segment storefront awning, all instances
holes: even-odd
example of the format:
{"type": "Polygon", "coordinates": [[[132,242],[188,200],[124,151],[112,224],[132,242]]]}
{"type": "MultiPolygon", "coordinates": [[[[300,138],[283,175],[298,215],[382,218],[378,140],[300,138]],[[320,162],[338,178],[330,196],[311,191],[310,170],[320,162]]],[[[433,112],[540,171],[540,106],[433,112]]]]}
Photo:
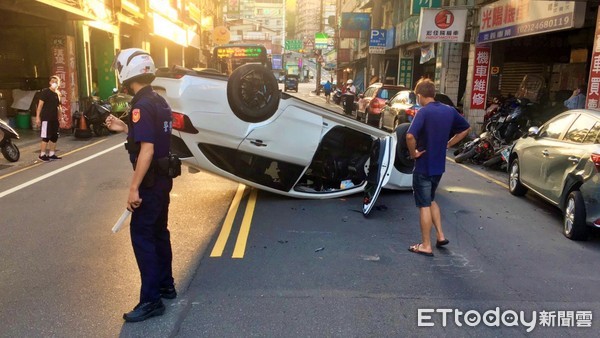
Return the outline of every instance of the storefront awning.
{"type": "Polygon", "coordinates": [[[65,1],[53,0],[27,0],[25,1],[0,1],[0,10],[4,10],[33,16],[55,21],[80,20],[98,20],[92,13],[88,13],[80,9],[67,4],[65,1]]]}
{"type": "Polygon", "coordinates": [[[88,13],[80,9],[66,3],[62,1],[56,0],[36,0],[36,2],[58,9],[64,12],[64,17],[65,15],[67,20],[94,20],[94,21],[98,20],[92,13],[88,13]]]}

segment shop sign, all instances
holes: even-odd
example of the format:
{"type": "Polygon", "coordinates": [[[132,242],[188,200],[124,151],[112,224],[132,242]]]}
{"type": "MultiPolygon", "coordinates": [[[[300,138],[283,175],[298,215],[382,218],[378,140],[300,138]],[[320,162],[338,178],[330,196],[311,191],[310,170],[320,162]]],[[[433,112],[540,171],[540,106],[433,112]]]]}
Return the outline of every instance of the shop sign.
{"type": "Polygon", "coordinates": [[[411,3],[411,14],[414,15],[419,15],[421,11],[421,9],[432,8],[437,8],[441,7],[441,0],[412,0],[411,3]]]}
{"type": "Polygon", "coordinates": [[[585,2],[571,1],[548,1],[526,0],[500,0],[482,7],[480,11],[480,31],[477,37],[477,43],[483,43],[561,30],[582,27],[584,22],[586,6],[585,2]]]}
{"type": "Polygon", "coordinates": [[[477,46],[475,50],[475,55],[471,93],[471,98],[470,109],[485,109],[487,88],[488,86],[488,76],[490,67],[491,55],[491,48],[489,47],[477,46]]]}
{"type": "Polygon", "coordinates": [[[356,30],[354,31],[368,30],[371,28],[370,21],[370,13],[342,13],[341,18],[341,29],[348,30],[356,30]]]}
{"type": "Polygon", "coordinates": [[[417,42],[464,42],[467,18],[467,9],[454,9],[450,10],[446,9],[423,9],[421,12],[419,29],[417,42]]]}
{"type": "Polygon", "coordinates": [[[600,98],[600,14],[597,18],[595,34],[594,40],[593,51],[591,59],[590,71],[587,92],[586,99],[586,103],[585,107],[588,109],[600,110],[600,104],[599,106],[600,98]]]}
{"type": "Polygon", "coordinates": [[[413,63],[413,58],[400,58],[399,62],[398,79],[398,85],[403,85],[408,88],[412,88],[413,63]]]}
{"type": "Polygon", "coordinates": [[[75,41],[74,37],[70,36],[55,35],[51,37],[52,73],[60,78],[60,85],[59,89],[61,97],[61,106],[65,115],[66,128],[72,128],[72,118],[73,104],[79,96],[78,92],[77,75],[75,52],[75,41]]]}
{"type": "Polygon", "coordinates": [[[188,3],[187,5],[188,15],[190,19],[191,20],[199,24],[202,24],[202,15],[201,11],[197,6],[192,3],[188,3]]]}
{"type": "Polygon", "coordinates": [[[369,54],[385,54],[386,40],[387,31],[384,29],[372,29],[370,34],[369,47],[369,54]]]}
{"type": "Polygon", "coordinates": [[[404,45],[410,43],[416,42],[418,37],[420,16],[413,16],[400,23],[399,26],[401,28],[397,28],[397,32],[395,40],[395,46],[404,45]]]}
{"type": "Polygon", "coordinates": [[[272,69],[275,70],[282,70],[283,68],[283,59],[282,55],[276,54],[278,55],[272,55],[272,69]]]}
{"type": "Polygon", "coordinates": [[[154,13],[153,18],[154,28],[153,33],[185,47],[187,47],[187,31],[177,25],[171,21],[156,13],[154,13]]]}

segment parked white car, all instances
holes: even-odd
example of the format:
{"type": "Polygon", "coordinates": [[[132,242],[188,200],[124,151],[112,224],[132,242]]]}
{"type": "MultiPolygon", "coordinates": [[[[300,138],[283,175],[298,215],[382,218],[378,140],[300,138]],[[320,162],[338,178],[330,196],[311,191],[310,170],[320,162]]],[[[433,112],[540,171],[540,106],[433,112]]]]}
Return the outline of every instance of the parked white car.
{"type": "Polygon", "coordinates": [[[184,164],[194,168],[205,170],[247,185],[277,194],[301,198],[336,198],[365,191],[363,213],[369,213],[382,187],[394,189],[412,189],[412,163],[405,148],[405,135],[408,125],[400,126],[396,132],[391,134],[343,116],[335,112],[281,92],[273,74],[261,65],[245,65],[235,70],[229,78],[209,70],[194,70],[177,67],[159,70],[153,88],[168,101],[173,110],[173,128],[172,151],[180,156],[184,164]]]}

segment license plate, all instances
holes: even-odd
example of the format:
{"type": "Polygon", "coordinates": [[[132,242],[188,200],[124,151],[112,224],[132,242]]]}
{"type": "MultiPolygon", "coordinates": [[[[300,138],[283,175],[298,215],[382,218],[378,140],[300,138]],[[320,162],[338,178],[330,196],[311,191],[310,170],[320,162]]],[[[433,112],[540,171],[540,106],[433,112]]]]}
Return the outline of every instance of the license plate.
{"type": "Polygon", "coordinates": [[[508,149],[505,149],[501,150],[501,155],[504,161],[507,162],[510,154],[510,150],[508,149]]]}
{"type": "Polygon", "coordinates": [[[499,117],[498,120],[499,123],[501,123],[505,121],[506,119],[506,117],[499,117]]]}

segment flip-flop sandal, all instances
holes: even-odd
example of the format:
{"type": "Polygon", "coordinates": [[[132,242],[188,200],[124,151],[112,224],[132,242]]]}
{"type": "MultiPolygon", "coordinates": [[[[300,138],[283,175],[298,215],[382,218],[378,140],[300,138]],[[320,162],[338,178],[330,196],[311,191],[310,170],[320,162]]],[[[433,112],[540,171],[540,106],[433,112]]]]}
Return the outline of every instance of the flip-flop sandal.
{"type": "Polygon", "coordinates": [[[449,242],[449,240],[447,239],[445,239],[441,241],[436,241],[436,247],[439,248],[440,248],[448,244],[449,242]]]}
{"type": "Polygon", "coordinates": [[[409,247],[408,250],[409,251],[418,254],[430,257],[432,257],[435,255],[431,252],[425,252],[420,250],[420,248],[422,244],[416,244],[414,245],[409,247]]]}

